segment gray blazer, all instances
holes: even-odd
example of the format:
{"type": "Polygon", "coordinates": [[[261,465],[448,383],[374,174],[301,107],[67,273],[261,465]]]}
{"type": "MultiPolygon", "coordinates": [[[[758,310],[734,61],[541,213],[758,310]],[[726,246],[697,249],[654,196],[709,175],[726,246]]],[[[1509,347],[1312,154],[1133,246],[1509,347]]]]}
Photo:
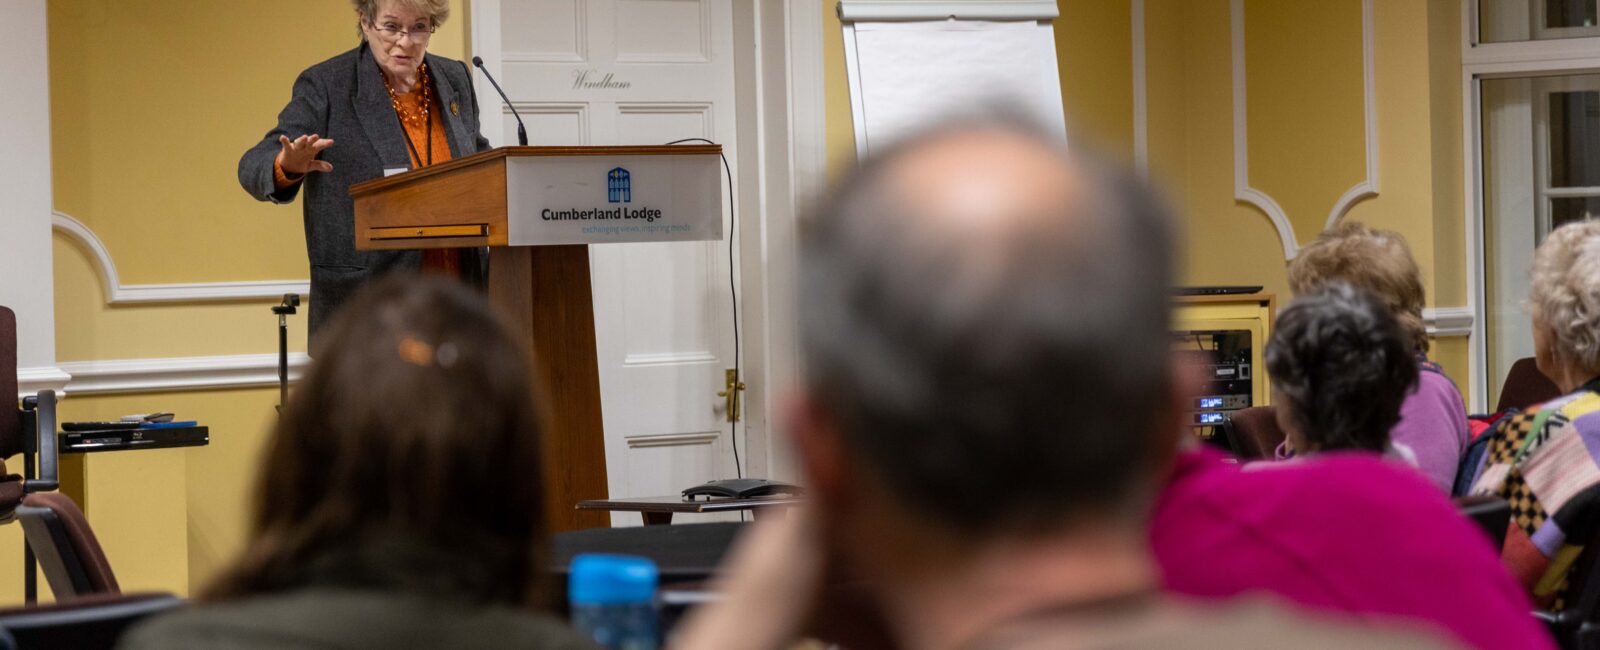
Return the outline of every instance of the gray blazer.
{"type": "MultiPolygon", "coordinates": [[[[351,185],[384,176],[385,169],[411,168],[405,133],[388,95],[378,66],[366,43],[303,71],[295,81],[290,101],[279,114],[277,125],[241,157],[237,173],[242,187],[258,200],[288,204],[304,186],[304,224],[311,283],[308,326],[312,335],[366,279],[384,273],[418,269],[421,255],[413,251],[359,251],[354,248],[353,202],[347,191],[351,185]],[[309,174],[304,181],[276,192],[273,174],[274,161],[280,149],[279,135],[292,138],[315,133],[336,143],[318,157],[333,164],[332,172],[309,174]]],[[[480,131],[480,117],[469,70],[463,62],[428,54],[425,58],[438,99],[452,159],[463,157],[490,148],[480,131]]]]}

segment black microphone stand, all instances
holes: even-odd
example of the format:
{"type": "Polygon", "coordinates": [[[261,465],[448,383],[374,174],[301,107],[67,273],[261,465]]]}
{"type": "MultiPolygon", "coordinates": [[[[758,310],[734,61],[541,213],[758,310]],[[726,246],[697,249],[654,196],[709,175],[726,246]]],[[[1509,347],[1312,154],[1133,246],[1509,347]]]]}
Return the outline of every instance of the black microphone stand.
{"type": "Polygon", "coordinates": [[[284,295],[282,302],[278,305],[272,307],[272,312],[278,316],[278,363],[280,390],[280,402],[277,408],[280,415],[287,401],[288,379],[287,325],[286,320],[287,315],[295,314],[300,303],[300,295],[291,293],[284,295]]]}

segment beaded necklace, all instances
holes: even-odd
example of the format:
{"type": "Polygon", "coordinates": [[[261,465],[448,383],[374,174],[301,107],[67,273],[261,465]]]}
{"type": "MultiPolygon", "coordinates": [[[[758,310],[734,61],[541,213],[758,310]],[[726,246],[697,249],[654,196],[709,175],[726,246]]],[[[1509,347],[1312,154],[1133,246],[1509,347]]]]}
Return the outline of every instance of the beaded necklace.
{"type": "Polygon", "coordinates": [[[426,62],[419,67],[418,76],[418,84],[421,96],[420,110],[413,111],[407,102],[402,102],[401,95],[393,88],[386,74],[382,77],[392,104],[397,114],[404,123],[414,126],[422,126],[429,117],[431,102],[431,87],[426,62]]]}
{"type": "Polygon", "coordinates": [[[386,75],[382,76],[393,107],[403,124],[413,126],[425,125],[426,133],[425,138],[426,158],[421,156],[408,131],[404,134],[408,149],[422,167],[432,165],[431,83],[425,61],[419,68],[418,77],[418,85],[420,89],[420,105],[417,111],[409,110],[408,102],[402,102],[400,94],[396,92],[386,75]]]}

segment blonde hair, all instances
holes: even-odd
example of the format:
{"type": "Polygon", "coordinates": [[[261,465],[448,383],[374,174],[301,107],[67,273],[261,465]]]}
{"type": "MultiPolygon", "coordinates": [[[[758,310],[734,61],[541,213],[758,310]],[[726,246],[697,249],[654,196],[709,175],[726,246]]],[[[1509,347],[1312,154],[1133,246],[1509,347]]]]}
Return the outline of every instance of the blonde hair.
{"type": "Polygon", "coordinates": [[[1288,277],[1291,291],[1298,296],[1312,292],[1333,281],[1342,281],[1371,292],[1393,312],[1408,340],[1417,351],[1426,352],[1430,346],[1422,314],[1425,303],[1425,294],[1419,269],[1403,237],[1392,231],[1374,229],[1356,221],[1344,221],[1325,231],[1314,241],[1302,249],[1289,266],[1288,277]]]}
{"type": "Polygon", "coordinates": [[[1532,268],[1528,307],[1551,330],[1553,351],[1557,357],[1577,364],[1586,370],[1600,370],[1600,220],[1586,220],[1567,224],[1553,231],[1536,250],[1532,268]]]}
{"type": "MultiPolygon", "coordinates": [[[[387,0],[390,2],[428,16],[431,26],[437,27],[443,24],[448,18],[450,14],[449,0],[387,0]]],[[[362,41],[366,41],[366,35],[361,25],[374,23],[379,4],[384,0],[350,0],[359,17],[358,24],[358,34],[362,41]]]]}

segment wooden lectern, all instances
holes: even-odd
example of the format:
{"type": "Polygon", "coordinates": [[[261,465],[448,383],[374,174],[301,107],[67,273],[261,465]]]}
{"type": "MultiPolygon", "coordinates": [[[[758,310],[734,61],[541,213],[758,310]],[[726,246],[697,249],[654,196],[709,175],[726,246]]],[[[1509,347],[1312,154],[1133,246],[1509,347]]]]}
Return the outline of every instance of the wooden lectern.
{"type": "Polygon", "coordinates": [[[588,249],[587,244],[713,240],[722,238],[720,145],[622,147],[504,147],[428,167],[352,186],[357,249],[405,249],[489,247],[489,297],[512,321],[521,342],[532,354],[536,384],[544,393],[548,426],[543,432],[546,517],[551,532],[609,525],[606,512],[575,510],[577,502],[608,497],[605,452],[588,249]]]}

